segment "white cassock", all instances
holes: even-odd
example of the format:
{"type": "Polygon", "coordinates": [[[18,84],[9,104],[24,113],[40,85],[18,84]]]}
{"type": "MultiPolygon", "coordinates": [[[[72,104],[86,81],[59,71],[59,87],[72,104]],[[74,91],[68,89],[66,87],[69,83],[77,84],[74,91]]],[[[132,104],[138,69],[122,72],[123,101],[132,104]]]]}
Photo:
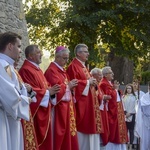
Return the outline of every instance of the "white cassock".
{"type": "Polygon", "coordinates": [[[141,99],[141,104],[142,120],[142,124],[141,129],[142,127],[141,140],[141,150],[150,150],[150,94],[148,91],[141,99]]]}
{"type": "Polygon", "coordinates": [[[2,54],[0,54],[0,121],[1,119],[0,124],[0,150],[23,150],[24,148],[23,138],[21,121],[20,120],[21,118],[27,120],[29,120],[29,102],[28,97],[21,95],[21,91],[19,86],[19,82],[17,76],[14,71],[13,64],[14,63],[11,63],[10,68],[10,70],[12,74],[12,78],[9,76],[5,69],[10,63],[7,62],[13,62],[13,60],[7,56],[2,54]]]}

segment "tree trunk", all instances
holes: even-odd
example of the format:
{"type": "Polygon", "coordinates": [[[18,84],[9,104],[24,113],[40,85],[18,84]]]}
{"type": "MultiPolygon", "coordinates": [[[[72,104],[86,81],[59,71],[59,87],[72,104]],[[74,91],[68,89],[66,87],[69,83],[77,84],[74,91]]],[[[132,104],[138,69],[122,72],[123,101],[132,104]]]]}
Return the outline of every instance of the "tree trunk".
{"type": "Polygon", "coordinates": [[[114,73],[114,79],[118,81],[119,81],[120,84],[125,84],[125,85],[132,82],[133,78],[133,70],[134,68],[133,61],[129,60],[129,59],[124,57],[114,56],[114,55],[112,52],[108,57],[108,64],[112,69],[114,73]]]}

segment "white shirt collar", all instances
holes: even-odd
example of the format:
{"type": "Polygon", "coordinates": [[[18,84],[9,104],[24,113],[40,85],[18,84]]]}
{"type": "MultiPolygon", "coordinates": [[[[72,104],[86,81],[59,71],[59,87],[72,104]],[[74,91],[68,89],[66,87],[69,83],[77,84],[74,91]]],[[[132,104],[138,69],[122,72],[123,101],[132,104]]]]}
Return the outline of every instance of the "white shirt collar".
{"type": "Polygon", "coordinates": [[[76,59],[84,66],[82,67],[86,67],[85,64],[86,63],[80,60],[76,57],[76,59]]]}
{"type": "Polygon", "coordinates": [[[33,65],[39,69],[40,69],[39,65],[38,65],[35,63],[27,59],[26,60],[28,61],[33,64],[33,65]]]}
{"type": "Polygon", "coordinates": [[[62,67],[59,65],[54,61],[53,63],[60,69],[63,71],[64,71],[63,67],[62,67]]]}

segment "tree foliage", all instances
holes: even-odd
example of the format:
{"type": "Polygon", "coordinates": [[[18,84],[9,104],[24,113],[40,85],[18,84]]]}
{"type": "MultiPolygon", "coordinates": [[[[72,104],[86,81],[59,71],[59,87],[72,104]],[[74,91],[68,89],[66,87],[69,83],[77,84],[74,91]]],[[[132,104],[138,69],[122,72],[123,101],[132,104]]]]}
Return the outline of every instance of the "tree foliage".
{"type": "Polygon", "coordinates": [[[78,43],[85,43],[89,46],[90,54],[90,65],[94,66],[100,63],[104,65],[104,59],[106,62],[106,54],[111,54],[108,56],[112,57],[115,55],[127,57],[133,60],[136,64],[146,59],[149,63],[149,57],[148,53],[150,53],[149,49],[150,45],[150,0],[143,1],[131,0],[65,0],[52,0],[50,1],[46,0],[42,1],[34,0],[27,0],[25,5],[26,15],[29,31],[29,35],[32,42],[35,42],[40,45],[43,49],[47,49],[52,50],[58,45],[67,45],[72,51],[72,57],[73,55],[73,50],[74,46],[78,43]],[[28,8],[27,3],[29,1],[33,4],[28,8]]]}

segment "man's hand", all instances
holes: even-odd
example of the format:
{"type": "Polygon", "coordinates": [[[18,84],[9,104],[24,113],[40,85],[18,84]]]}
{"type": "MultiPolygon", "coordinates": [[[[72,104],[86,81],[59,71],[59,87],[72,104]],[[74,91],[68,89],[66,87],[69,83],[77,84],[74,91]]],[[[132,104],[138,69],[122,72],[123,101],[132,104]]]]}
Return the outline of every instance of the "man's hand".
{"type": "Polygon", "coordinates": [[[130,117],[132,115],[130,113],[126,113],[126,118],[130,117]]]}
{"type": "Polygon", "coordinates": [[[91,77],[89,80],[90,85],[96,86],[97,84],[97,82],[95,78],[91,77]]]}
{"type": "Polygon", "coordinates": [[[103,100],[110,100],[111,99],[111,95],[104,95],[103,98],[103,100]]]}
{"type": "Polygon", "coordinates": [[[31,85],[26,83],[24,83],[24,84],[26,88],[28,93],[30,93],[32,89],[31,85]]]}
{"type": "Polygon", "coordinates": [[[50,93],[50,95],[53,95],[59,92],[61,87],[59,86],[61,85],[56,84],[55,85],[51,87],[48,89],[50,93]]]}
{"type": "Polygon", "coordinates": [[[119,90],[120,83],[119,85],[119,83],[116,79],[114,82],[114,89],[119,90]]]}
{"type": "Polygon", "coordinates": [[[68,84],[68,85],[71,90],[78,85],[78,80],[76,79],[71,80],[68,84]]]}

